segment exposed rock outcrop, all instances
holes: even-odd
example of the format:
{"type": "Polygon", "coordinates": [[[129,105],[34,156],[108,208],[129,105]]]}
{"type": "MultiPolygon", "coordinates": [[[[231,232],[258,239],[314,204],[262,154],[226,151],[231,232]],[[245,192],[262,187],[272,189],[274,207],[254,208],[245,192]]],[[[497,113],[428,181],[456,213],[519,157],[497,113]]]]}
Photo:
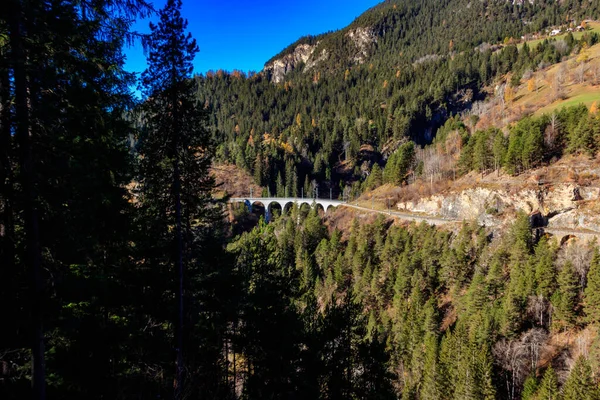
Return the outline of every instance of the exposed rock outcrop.
{"type": "Polygon", "coordinates": [[[549,227],[556,227],[574,229],[587,229],[600,231],[600,217],[595,213],[582,210],[580,206],[587,201],[598,200],[600,193],[600,187],[580,187],[574,184],[560,184],[552,187],[528,188],[515,192],[504,189],[480,187],[468,189],[458,192],[441,195],[435,195],[415,201],[401,202],[397,204],[398,210],[421,213],[451,219],[463,219],[468,220],[477,219],[481,224],[493,225],[503,214],[520,210],[530,214],[539,211],[545,218],[549,227]]]}
{"type": "Polygon", "coordinates": [[[322,49],[320,53],[316,54],[313,54],[306,63],[304,70],[304,72],[305,72],[313,68],[318,64],[322,62],[323,62],[329,58],[329,53],[327,49],[322,49]]]}
{"type": "Polygon", "coordinates": [[[371,27],[360,27],[355,29],[354,29],[347,32],[346,35],[354,44],[356,51],[351,57],[351,61],[354,63],[360,64],[364,63],[367,59],[369,55],[370,51],[372,45],[377,42],[377,38],[371,27]]]}
{"type": "MultiPolygon", "coordinates": [[[[313,44],[300,44],[295,47],[294,51],[273,61],[265,66],[264,71],[269,75],[271,82],[276,83],[282,82],[287,74],[303,66],[303,72],[307,72],[330,58],[331,51],[327,48],[322,48],[318,51],[315,50],[319,47],[320,41],[313,44]]],[[[359,27],[350,30],[345,34],[344,38],[352,43],[351,48],[352,48],[348,61],[355,64],[360,64],[365,62],[371,54],[372,47],[377,41],[377,37],[371,27],[359,27]]]]}
{"type": "Polygon", "coordinates": [[[306,64],[313,53],[318,44],[318,41],[316,45],[302,44],[298,45],[293,52],[282,57],[265,66],[265,71],[270,74],[270,78],[273,83],[279,83],[283,81],[285,76],[286,75],[297,68],[301,63],[306,64]]]}

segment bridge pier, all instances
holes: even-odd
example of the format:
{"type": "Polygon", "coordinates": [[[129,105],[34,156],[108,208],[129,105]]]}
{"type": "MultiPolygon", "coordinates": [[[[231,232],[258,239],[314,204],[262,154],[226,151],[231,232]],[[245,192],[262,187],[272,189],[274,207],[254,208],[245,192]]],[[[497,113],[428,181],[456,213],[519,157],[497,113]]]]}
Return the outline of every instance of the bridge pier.
{"type": "Polygon", "coordinates": [[[245,200],[244,203],[247,206],[249,213],[252,213],[253,209],[253,205],[252,204],[249,200],[245,200]]]}

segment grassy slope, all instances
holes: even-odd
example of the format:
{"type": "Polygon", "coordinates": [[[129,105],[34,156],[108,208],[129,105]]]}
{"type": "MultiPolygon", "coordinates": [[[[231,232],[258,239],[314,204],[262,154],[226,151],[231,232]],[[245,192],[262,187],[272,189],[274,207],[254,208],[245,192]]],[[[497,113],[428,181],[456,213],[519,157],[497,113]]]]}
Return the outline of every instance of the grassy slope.
{"type": "MultiPolygon", "coordinates": [[[[568,33],[564,33],[556,36],[550,37],[546,37],[539,39],[530,40],[526,42],[531,49],[536,46],[540,43],[549,38],[556,39],[564,39],[568,33]]],[[[590,29],[586,32],[595,32],[600,33],[600,22],[595,21],[591,21],[587,23],[590,29]]],[[[585,32],[573,32],[573,37],[578,40],[583,36],[585,32]]],[[[523,45],[522,43],[518,45],[519,50],[523,45]]]]}
{"type": "MultiPolygon", "coordinates": [[[[523,80],[515,91],[513,99],[505,105],[491,97],[488,102],[489,106],[488,112],[481,116],[480,124],[476,125],[478,129],[485,129],[492,126],[504,127],[528,115],[540,116],[544,114],[550,114],[554,111],[563,107],[573,106],[582,103],[589,107],[594,101],[600,107],[600,85],[595,84],[593,72],[596,68],[600,72],[600,43],[588,49],[589,59],[586,64],[587,71],[583,83],[577,82],[576,72],[578,65],[575,55],[564,61],[532,74],[532,78],[535,83],[533,91],[529,90],[527,81],[523,80]],[[564,72],[563,95],[558,99],[552,86],[556,75],[562,68],[564,72]]],[[[493,94],[493,88],[488,88],[488,93],[493,94]]],[[[600,23],[593,24],[600,29],[600,23]]]]}
{"type": "Polygon", "coordinates": [[[589,60],[587,63],[587,69],[586,78],[584,83],[577,83],[574,74],[577,64],[575,57],[569,59],[551,67],[542,72],[536,72],[534,75],[537,82],[541,83],[539,90],[530,93],[525,82],[517,94],[516,98],[523,96],[513,105],[519,107],[536,107],[534,115],[539,116],[545,113],[548,114],[559,108],[573,106],[582,103],[589,107],[594,102],[600,101],[600,86],[593,84],[593,78],[591,70],[600,66],[600,43],[589,49],[589,60]],[[565,94],[565,98],[557,101],[552,101],[552,94],[553,90],[551,86],[554,77],[562,67],[563,68],[566,63],[567,78],[564,86],[565,94]]]}
{"type": "Polygon", "coordinates": [[[597,87],[591,87],[582,85],[578,85],[575,87],[571,88],[571,96],[567,99],[555,102],[539,109],[535,113],[536,116],[540,116],[544,114],[550,114],[554,111],[563,107],[575,106],[582,103],[589,107],[593,102],[600,103],[600,89],[597,87]]]}
{"type": "MultiPolygon", "coordinates": [[[[552,102],[552,90],[551,85],[552,79],[565,62],[570,75],[576,67],[575,57],[553,66],[542,72],[534,74],[536,81],[541,83],[539,90],[532,92],[528,91],[526,83],[522,85],[515,98],[518,99],[513,106],[529,108],[532,106],[536,108],[534,115],[539,116],[543,114],[549,114],[558,109],[564,107],[574,106],[582,103],[589,107],[594,102],[600,102],[600,87],[596,85],[591,85],[592,78],[589,70],[600,65],[600,43],[589,48],[590,59],[588,63],[587,81],[582,84],[576,83],[573,76],[568,76],[565,86],[565,92],[566,98],[552,102]]],[[[600,22],[590,22],[593,31],[600,33],[600,22]]],[[[572,34],[577,38],[581,37],[584,33],[579,32],[572,34]]]]}

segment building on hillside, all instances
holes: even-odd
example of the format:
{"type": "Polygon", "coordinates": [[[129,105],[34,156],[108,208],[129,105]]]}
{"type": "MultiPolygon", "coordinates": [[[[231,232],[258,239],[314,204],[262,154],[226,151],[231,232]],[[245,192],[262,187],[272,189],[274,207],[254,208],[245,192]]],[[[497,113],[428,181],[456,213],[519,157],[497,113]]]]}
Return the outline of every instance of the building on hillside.
{"type": "Polygon", "coordinates": [[[561,29],[554,29],[550,32],[550,36],[555,36],[561,33],[561,29]]]}

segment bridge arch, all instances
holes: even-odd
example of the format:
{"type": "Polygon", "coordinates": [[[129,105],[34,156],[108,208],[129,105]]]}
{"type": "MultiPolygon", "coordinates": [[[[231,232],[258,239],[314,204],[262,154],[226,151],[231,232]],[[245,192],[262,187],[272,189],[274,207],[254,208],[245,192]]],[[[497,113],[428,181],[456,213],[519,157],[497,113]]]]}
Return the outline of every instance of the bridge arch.
{"type": "Polygon", "coordinates": [[[304,200],[296,203],[300,212],[302,213],[306,213],[310,212],[311,208],[311,203],[307,201],[304,200]]]}
{"type": "Polygon", "coordinates": [[[269,202],[266,211],[267,218],[266,216],[267,221],[271,220],[274,215],[282,215],[283,211],[283,207],[281,203],[278,201],[273,201],[269,202]]]}
{"type": "Polygon", "coordinates": [[[331,207],[332,208],[335,210],[337,207],[336,205],[332,204],[327,204],[325,210],[327,213],[331,207]]]}
{"type": "Polygon", "coordinates": [[[267,211],[267,208],[264,202],[259,199],[246,199],[245,198],[244,203],[248,208],[249,212],[255,214],[259,217],[261,216],[265,216],[267,211]]]}
{"type": "Polygon", "coordinates": [[[562,246],[571,242],[578,239],[577,238],[575,235],[569,234],[565,234],[560,240],[560,244],[561,248],[562,246]]]}
{"type": "Polygon", "coordinates": [[[326,213],[326,209],[324,205],[318,202],[317,202],[310,206],[315,208],[317,213],[321,215],[323,215],[326,213]]]}
{"type": "Polygon", "coordinates": [[[283,208],[282,213],[287,215],[288,214],[290,213],[293,208],[296,204],[295,202],[289,201],[283,205],[283,208]]]}
{"type": "Polygon", "coordinates": [[[245,201],[252,204],[250,205],[253,207],[257,205],[265,209],[266,209],[269,203],[267,202],[262,201],[259,199],[255,199],[250,202],[251,201],[247,200],[245,201]]]}

